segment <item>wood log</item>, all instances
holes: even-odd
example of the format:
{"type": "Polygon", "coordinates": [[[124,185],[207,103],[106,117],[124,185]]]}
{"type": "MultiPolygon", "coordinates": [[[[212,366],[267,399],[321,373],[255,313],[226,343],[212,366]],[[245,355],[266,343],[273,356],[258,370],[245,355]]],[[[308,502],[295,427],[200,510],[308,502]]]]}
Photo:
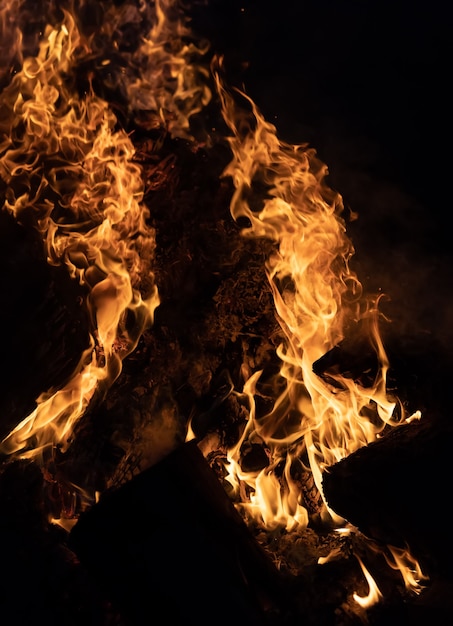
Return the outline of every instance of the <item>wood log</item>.
{"type": "Polygon", "coordinates": [[[281,616],[290,606],[279,575],[273,563],[252,536],[196,444],[193,440],[182,445],[158,463],[115,490],[107,493],[90,509],[82,514],[70,534],[69,544],[85,567],[100,581],[128,624],[135,626],[151,623],[157,616],[164,615],[167,624],[229,624],[237,622],[257,625],[270,624],[275,615],[281,616]]]}
{"type": "MultiPolygon", "coordinates": [[[[417,410],[441,420],[446,420],[445,409],[450,403],[450,350],[446,341],[440,340],[431,333],[422,328],[409,332],[401,330],[402,322],[394,324],[382,318],[379,324],[379,331],[389,363],[387,374],[387,389],[393,391],[409,414],[417,410]]],[[[342,377],[351,380],[365,388],[373,385],[379,372],[380,366],[375,347],[372,343],[368,326],[366,321],[351,323],[346,330],[344,339],[312,364],[313,372],[329,384],[340,389],[344,389],[342,377]]]]}
{"type": "Polygon", "coordinates": [[[366,535],[379,541],[399,547],[408,547],[430,576],[441,576],[448,575],[453,557],[453,538],[449,516],[447,509],[451,478],[451,449],[453,433],[453,425],[445,421],[423,419],[419,422],[414,422],[397,427],[382,438],[362,448],[326,470],[323,477],[323,491],[328,503],[334,511],[357,527],[366,535]]]}

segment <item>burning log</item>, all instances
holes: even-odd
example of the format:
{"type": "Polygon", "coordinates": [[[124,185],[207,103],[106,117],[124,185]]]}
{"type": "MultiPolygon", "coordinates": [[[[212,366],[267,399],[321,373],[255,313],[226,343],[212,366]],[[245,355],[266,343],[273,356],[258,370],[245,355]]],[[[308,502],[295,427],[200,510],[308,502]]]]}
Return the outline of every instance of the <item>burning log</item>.
{"type": "MultiPolygon", "coordinates": [[[[432,333],[420,328],[409,331],[404,329],[402,320],[390,321],[383,314],[379,318],[379,333],[383,339],[389,367],[387,374],[386,385],[389,391],[394,390],[409,415],[418,410],[423,414],[428,413],[435,419],[444,420],[444,407],[449,404],[450,384],[448,370],[445,366],[450,357],[446,344],[432,333]]],[[[351,380],[363,387],[368,388],[373,385],[377,375],[379,366],[376,350],[371,341],[367,326],[362,322],[350,324],[346,331],[344,339],[313,363],[313,372],[328,384],[338,389],[343,389],[345,379],[351,380]]]]}
{"type": "Polygon", "coordinates": [[[152,615],[166,615],[169,624],[188,624],[233,623],[240,616],[242,623],[253,624],[272,623],[274,617],[282,618],[282,606],[290,607],[279,576],[272,562],[254,540],[194,441],[178,448],[161,461],[115,490],[106,493],[97,504],[83,514],[70,533],[69,543],[82,562],[97,579],[103,581],[107,592],[129,624],[140,625],[152,615]]]}
{"type": "Polygon", "coordinates": [[[328,503],[333,510],[359,528],[365,535],[387,544],[404,548],[408,547],[430,576],[445,576],[451,567],[453,555],[453,545],[450,520],[442,512],[442,507],[448,488],[447,481],[451,472],[450,463],[451,441],[453,430],[451,424],[432,423],[423,420],[397,427],[384,437],[362,448],[328,469],[323,476],[323,490],[328,503]]]}

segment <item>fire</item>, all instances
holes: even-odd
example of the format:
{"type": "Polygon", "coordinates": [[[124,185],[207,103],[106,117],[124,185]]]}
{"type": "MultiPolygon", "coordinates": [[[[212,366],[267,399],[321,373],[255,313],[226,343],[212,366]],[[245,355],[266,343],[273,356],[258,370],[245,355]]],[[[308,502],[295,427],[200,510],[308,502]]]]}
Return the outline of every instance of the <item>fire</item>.
{"type": "MultiPolygon", "coordinates": [[[[93,86],[93,75],[78,83],[76,77],[84,62],[100,54],[99,66],[107,73],[106,88],[117,89],[126,102],[120,114],[138,121],[145,128],[164,128],[170,135],[198,143],[190,123],[216,97],[229,134],[230,162],[222,175],[234,184],[230,208],[232,219],[247,221],[243,237],[271,240],[274,248],[265,265],[283,338],[276,352],[282,366],[273,383],[276,396],[271,411],[261,415],[256,400],[262,393],[262,371],[252,371],[243,363],[243,388],[234,391],[248,406],[248,420],[237,443],[228,451],[228,479],[237,492],[247,494],[238,505],[248,518],[270,529],[282,528],[291,531],[308,527],[310,515],[294,470],[297,464],[311,473],[322,499],[322,475],[334,463],[376,439],[385,429],[413,419],[403,414],[397,398],[389,397],[386,386],[389,363],[379,332],[379,298],[364,297],[359,279],[348,266],[355,249],[347,236],[341,196],[326,184],[327,169],[311,147],[281,142],[276,127],[265,120],[255,103],[243,92],[229,89],[222,77],[222,59],[215,59],[211,66],[204,63],[209,44],[195,40],[172,0],[156,0],[151,8],[142,3],[106,7],[100,33],[118,54],[118,32],[124,19],[133,24],[152,23],[135,47],[121,49],[121,69],[100,49],[95,35],[80,28],[73,8],[49,15],[36,49],[24,43],[18,16],[25,1],[9,0],[0,13],[1,54],[11,72],[0,76],[5,86],[0,95],[0,176],[5,188],[5,208],[19,221],[31,221],[40,234],[49,263],[65,267],[70,277],[85,288],[84,306],[91,322],[89,347],[81,354],[78,366],[62,388],[49,390],[36,399],[36,409],[19,423],[0,445],[2,454],[39,458],[43,451],[58,444],[64,452],[75,425],[97,393],[105,393],[121,372],[123,359],[134,350],[145,329],[152,324],[159,297],[152,270],[155,240],[144,198],[145,185],[132,138],[122,127],[120,116],[93,86]],[[360,321],[367,330],[381,366],[371,387],[337,375],[336,385],[329,385],[313,372],[313,364],[342,340],[349,326],[360,321]],[[241,468],[241,451],[245,443],[257,443],[265,448],[269,459],[265,468],[248,473],[241,468]]],[[[423,576],[407,555],[393,553],[397,569],[404,571],[407,588],[418,589],[423,576]]],[[[365,566],[359,561],[371,591],[366,598],[354,597],[363,608],[379,600],[380,592],[365,566]]],[[[323,519],[340,527],[343,523],[324,501],[321,512],[323,519]]],[[[207,144],[220,140],[212,134],[207,144]]]]}
{"type": "Polygon", "coordinates": [[[5,208],[13,213],[17,220],[32,219],[42,236],[49,263],[66,266],[70,276],[86,288],[85,306],[92,320],[91,346],[82,354],[77,369],[62,389],[48,391],[38,398],[36,409],[17,426],[2,443],[2,452],[9,454],[22,450],[29,456],[37,455],[48,445],[62,444],[63,449],[75,423],[85,410],[93,395],[103,385],[109,386],[120,374],[122,361],[135,347],[145,327],[152,322],[154,311],[159,302],[151,268],[155,234],[146,224],[147,210],[143,203],[143,185],[140,168],[134,161],[135,149],[129,136],[117,126],[117,120],[107,103],[90,89],[80,96],[69,79],[80,56],[90,53],[90,41],[79,32],[73,16],[65,11],[63,21],[55,25],[47,25],[35,57],[25,57],[21,70],[17,72],[1,95],[2,112],[0,155],[0,175],[7,186],[5,208]]]}
{"type": "MultiPolygon", "coordinates": [[[[396,400],[388,398],[386,388],[387,358],[379,333],[378,300],[363,301],[361,286],[357,277],[348,267],[353,247],[346,235],[345,223],[341,216],[342,208],[341,197],[325,185],[326,167],[318,161],[313,150],[303,146],[292,146],[278,140],[275,127],[264,119],[253,102],[244,94],[240,94],[250,111],[240,110],[216,73],[224,117],[232,133],[230,142],[233,158],[223,175],[233,178],[235,189],[230,209],[234,218],[246,217],[251,224],[242,233],[247,237],[265,237],[275,242],[275,252],[267,261],[267,274],[274,295],[275,307],[286,340],[276,349],[282,363],[280,374],[286,385],[270,414],[256,417],[252,396],[257,392],[259,373],[255,373],[246,383],[243,391],[250,399],[250,420],[242,439],[230,454],[230,469],[237,472],[239,480],[247,480],[237,467],[241,445],[248,438],[258,438],[271,450],[272,464],[257,477],[251,475],[248,480],[255,493],[263,488],[263,493],[254,497],[263,503],[280,499],[281,484],[271,471],[285,459],[284,488],[288,492],[285,524],[286,529],[307,521],[307,515],[301,514],[300,496],[291,478],[291,460],[306,456],[320,493],[322,473],[332,464],[374,440],[385,427],[399,424],[402,417],[395,417],[396,400]],[[347,323],[359,320],[367,324],[381,364],[379,373],[371,388],[365,388],[348,379],[338,378],[341,390],[326,385],[313,371],[313,363],[343,339],[347,323]],[[257,184],[265,185],[265,196],[256,208],[251,208],[257,184]],[[269,496],[269,481],[274,485],[274,496],[269,496]]],[[[269,510],[262,516],[273,517],[269,510]]]]}
{"type": "Polygon", "coordinates": [[[394,546],[388,546],[392,558],[386,556],[388,564],[391,568],[399,571],[403,578],[406,588],[418,594],[423,590],[425,584],[429,579],[423,572],[420,565],[412,555],[408,548],[404,549],[398,548],[394,546]]]}
{"type": "MultiPolygon", "coordinates": [[[[238,90],[234,97],[222,80],[222,60],[214,63],[214,73],[224,119],[231,132],[229,141],[233,157],[224,174],[232,179],[235,189],[231,203],[231,213],[235,219],[246,218],[250,224],[242,230],[245,237],[265,238],[275,242],[274,254],[267,259],[266,270],[274,298],[276,312],[285,338],[276,351],[281,360],[280,378],[286,382],[271,411],[265,415],[257,415],[254,398],[259,392],[260,371],[246,378],[243,390],[249,401],[250,416],[241,438],[228,454],[228,479],[239,493],[241,483],[247,484],[250,502],[242,502],[241,506],[248,517],[270,529],[283,527],[287,530],[307,527],[310,518],[300,488],[293,476],[292,464],[305,458],[322,498],[322,474],[333,464],[376,439],[384,429],[418,417],[405,415],[396,398],[389,397],[386,383],[389,363],[379,331],[379,298],[365,298],[358,277],[350,270],[349,261],[355,250],[346,234],[341,196],[326,186],[327,167],[317,159],[315,151],[304,145],[291,145],[279,140],[275,127],[264,119],[256,105],[245,93],[238,90]],[[335,387],[326,384],[313,372],[313,364],[343,339],[347,326],[359,321],[366,325],[380,365],[373,384],[369,388],[338,375],[335,387]],[[241,449],[246,441],[259,441],[270,451],[269,465],[258,472],[243,472],[240,465],[241,449]],[[255,190],[265,188],[259,198],[255,190]]],[[[382,595],[362,561],[357,556],[371,591],[366,598],[354,597],[364,609],[376,603],[382,595]]],[[[396,559],[396,569],[400,569],[407,586],[417,593],[420,589],[420,577],[409,578],[401,559],[396,559]]],[[[324,500],[321,516],[340,526],[344,521],[335,514],[324,500]]]]}
{"type": "Polygon", "coordinates": [[[361,559],[357,557],[365,577],[369,586],[369,592],[367,596],[359,596],[356,592],[353,596],[356,602],[363,608],[368,608],[372,606],[378,602],[382,598],[382,594],[380,591],[373,578],[361,559]]]}

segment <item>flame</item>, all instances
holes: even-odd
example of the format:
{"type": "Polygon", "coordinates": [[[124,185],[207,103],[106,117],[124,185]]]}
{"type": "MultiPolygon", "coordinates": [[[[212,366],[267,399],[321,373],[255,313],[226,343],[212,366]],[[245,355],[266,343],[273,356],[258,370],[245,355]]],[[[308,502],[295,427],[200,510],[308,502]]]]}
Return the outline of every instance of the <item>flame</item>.
{"type": "MultiPolygon", "coordinates": [[[[96,393],[105,392],[121,372],[123,359],[135,348],[144,330],[152,324],[159,297],[152,270],[155,240],[144,198],[144,182],[131,136],[122,127],[118,114],[145,128],[164,128],[170,135],[196,141],[191,123],[199,112],[203,113],[215,93],[229,133],[228,141],[232,157],[223,174],[235,186],[230,207],[232,218],[249,222],[243,237],[268,239],[274,248],[265,265],[283,338],[276,352],[281,364],[279,375],[273,382],[276,397],[271,411],[263,415],[258,412],[256,399],[262,392],[262,371],[251,372],[243,365],[243,389],[234,391],[248,407],[248,420],[236,445],[228,451],[228,479],[242,499],[239,505],[248,517],[267,528],[306,529],[310,515],[294,468],[298,464],[311,473],[322,499],[322,475],[333,464],[376,439],[386,429],[406,419],[396,398],[388,396],[386,385],[389,364],[379,332],[379,298],[363,297],[362,285],[348,263],[355,250],[347,235],[341,196],[326,185],[327,168],[307,145],[292,145],[278,139],[276,127],[265,120],[254,101],[242,91],[228,89],[223,80],[222,60],[215,57],[211,67],[204,62],[209,45],[193,37],[187,20],[173,0],[105,7],[98,37],[78,26],[76,11],[62,9],[55,18],[50,8],[37,40],[24,41],[23,22],[29,14],[26,0],[6,0],[0,10],[0,56],[2,62],[0,105],[0,177],[5,189],[5,207],[20,221],[32,222],[40,234],[49,263],[63,267],[85,290],[83,305],[90,319],[90,341],[71,377],[61,388],[48,390],[36,400],[36,409],[16,426],[0,445],[1,453],[40,459],[49,447],[59,445],[64,452],[73,430],[96,393]],[[338,387],[327,384],[313,372],[313,364],[343,339],[349,325],[359,321],[366,327],[380,364],[374,383],[367,387],[337,374],[338,387]],[[124,101],[119,112],[95,90],[91,74],[80,85],[76,79],[78,68],[95,57],[105,76],[103,88],[116,91],[124,101]],[[246,442],[256,442],[265,447],[269,461],[263,469],[246,473],[241,466],[241,450],[246,442]],[[150,22],[149,29],[132,44],[123,40],[121,27],[126,22],[141,31],[150,22]],[[119,68],[111,60],[116,54],[122,58],[119,68]]],[[[408,588],[417,589],[424,576],[409,553],[393,551],[394,567],[402,571],[408,588]]],[[[363,608],[370,606],[382,595],[364,564],[358,559],[370,588],[368,597],[353,596],[363,608]]],[[[322,510],[323,519],[343,525],[325,501],[322,510]]]]}
{"type": "Polygon", "coordinates": [[[361,559],[357,555],[356,557],[359,563],[369,586],[369,592],[367,596],[360,596],[356,593],[352,594],[354,599],[362,608],[369,608],[379,602],[382,598],[382,594],[373,578],[361,559]]]}
{"type": "MultiPolygon", "coordinates": [[[[233,181],[234,191],[230,207],[233,218],[249,221],[242,231],[245,237],[264,238],[274,243],[274,250],[267,260],[266,270],[284,339],[276,351],[282,363],[275,389],[282,389],[268,415],[257,415],[255,396],[260,395],[259,382],[262,372],[253,372],[245,381],[242,393],[249,403],[249,418],[240,440],[228,453],[227,478],[241,498],[240,506],[249,519],[268,529],[283,528],[287,530],[307,527],[310,517],[292,467],[303,461],[311,473],[322,500],[321,519],[341,527],[344,521],[330,509],[322,494],[322,474],[333,464],[379,437],[384,429],[420,418],[420,412],[408,417],[397,399],[387,393],[388,360],[379,330],[379,297],[365,296],[358,278],[348,264],[355,250],[346,233],[341,196],[328,187],[325,181],[328,168],[317,158],[314,150],[305,145],[292,145],[278,139],[275,126],[266,121],[251,98],[241,90],[230,91],[222,79],[222,59],[214,59],[213,70],[224,119],[230,131],[229,142],[233,157],[223,173],[233,181]],[[314,373],[313,364],[343,339],[349,325],[359,321],[363,324],[378,359],[379,368],[372,385],[366,386],[338,374],[333,377],[338,385],[329,385],[314,373]],[[241,467],[241,450],[245,442],[261,442],[269,454],[269,464],[260,471],[244,472],[241,467]]],[[[424,576],[411,555],[396,557],[393,568],[399,569],[408,588],[418,593],[418,582],[424,576]]],[[[382,595],[363,562],[358,559],[371,589],[367,597],[353,596],[364,609],[379,601],[382,595]]]]}
{"type": "Polygon", "coordinates": [[[426,587],[426,583],[429,579],[423,572],[419,564],[410,552],[408,548],[404,549],[389,545],[388,548],[393,558],[393,560],[387,555],[385,555],[387,562],[391,568],[399,571],[403,578],[406,589],[418,594],[426,587]]]}
{"type": "Polygon", "coordinates": [[[90,53],[90,41],[80,33],[72,15],[63,10],[63,20],[57,25],[47,24],[36,56],[24,58],[22,67],[2,93],[0,104],[3,114],[0,124],[0,176],[7,186],[5,208],[13,213],[18,221],[31,218],[41,234],[49,263],[66,267],[70,276],[86,288],[85,306],[92,320],[91,345],[82,354],[76,371],[63,388],[46,392],[37,399],[36,409],[19,424],[0,445],[3,453],[10,454],[28,448],[27,456],[37,456],[48,445],[61,444],[63,451],[73,427],[101,385],[108,386],[119,376],[123,358],[134,349],[145,327],[152,323],[154,311],[159,301],[150,266],[155,245],[153,231],[147,225],[148,212],[143,203],[143,185],[140,168],[134,161],[135,149],[129,136],[117,126],[117,120],[107,103],[90,89],[80,96],[69,80],[77,59],[90,53]]]}
{"type": "Polygon", "coordinates": [[[388,362],[378,329],[378,299],[364,301],[359,280],[349,267],[349,260],[354,251],[346,233],[341,196],[325,185],[326,167],[316,158],[314,150],[302,145],[293,146],[279,140],[274,126],[265,120],[252,100],[244,93],[237,91],[236,100],[221,81],[221,59],[214,71],[224,118],[231,132],[229,140],[233,158],[223,174],[232,178],[235,189],[231,203],[233,218],[247,218],[250,225],[242,230],[245,237],[268,238],[275,243],[274,254],[267,259],[266,272],[274,295],[275,307],[285,338],[276,351],[282,362],[280,374],[286,385],[269,415],[256,417],[253,398],[260,374],[254,374],[243,388],[250,402],[250,420],[240,442],[230,453],[230,471],[247,482],[255,493],[253,499],[260,503],[263,520],[275,518],[270,503],[285,497],[284,516],[280,507],[277,517],[286,529],[307,521],[307,515],[301,512],[300,493],[291,478],[291,460],[306,456],[318,489],[322,495],[321,477],[327,467],[374,440],[385,426],[398,424],[401,419],[394,416],[397,402],[387,397],[386,384],[388,362]],[[380,362],[380,371],[371,388],[365,388],[346,378],[341,379],[342,392],[331,388],[313,373],[313,363],[343,339],[347,323],[358,320],[367,324],[380,362]],[[245,476],[239,469],[239,452],[245,438],[261,439],[271,451],[272,463],[258,476],[245,476]],[[285,458],[285,467],[281,480],[276,480],[273,470],[285,458]],[[266,195],[256,206],[256,186],[265,187],[266,195]],[[236,102],[238,96],[245,103],[241,109],[236,102]]]}

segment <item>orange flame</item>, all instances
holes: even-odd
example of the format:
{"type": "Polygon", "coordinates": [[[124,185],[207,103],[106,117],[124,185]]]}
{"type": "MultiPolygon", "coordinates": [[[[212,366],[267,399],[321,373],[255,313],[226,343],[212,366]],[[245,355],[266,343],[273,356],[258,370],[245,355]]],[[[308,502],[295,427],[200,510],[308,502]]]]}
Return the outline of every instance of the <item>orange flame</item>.
{"type": "Polygon", "coordinates": [[[382,594],[373,578],[364,564],[360,557],[356,556],[369,586],[369,593],[365,596],[360,596],[356,593],[352,594],[354,599],[362,608],[368,608],[374,605],[379,602],[382,597],[382,594]]]}
{"type": "MultiPolygon", "coordinates": [[[[173,0],[156,0],[151,7],[142,2],[130,8],[132,21],[143,21],[152,10],[155,23],[133,51],[123,52],[126,62],[119,80],[127,95],[128,112],[147,126],[163,125],[172,136],[193,139],[190,118],[205,108],[212,96],[209,82],[213,75],[222,115],[232,135],[228,139],[233,158],[223,173],[235,185],[230,209],[234,219],[246,218],[250,225],[242,231],[245,237],[265,238],[273,243],[274,252],[267,260],[266,269],[284,339],[277,350],[281,365],[274,406],[267,415],[258,415],[256,404],[262,373],[245,370],[243,391],[234,391],[249,405],[249,418],[239,441],[228,453],[228,480],[237,488],[246,483],[249,497],[240,504],[248,516],[268,528],[305,529],[310,517],[293,472],[293,461],[306,461],[322,497],[322,474],[328,467],[378,437],[385,427],[398,425],[406,416],[396,417],[397,399],[387,397],[386,382],[388,362],[378,329],[379,299],[364,299],[360,282],[348,265],[354,249],[346,234],[341,196],[326,185],[327,168],[307,145],[291,145],[278,139],[275,127],[264,119],[254,102],[243,92],[230,93],[221,79],[222,62],[216,59],[211,69],[202,64],[209,45],[195,40],[173,0]],[[342,340],[349,323],[360,320],[367,324],[381,366],[373,385],[366,388],[349,379],[337,377],[341,389],[331,388],[313,372],[313,363],[342,340]],[[268,466],[257,472],[243,472],[240,463],[241,446],[247,441],[263,442],[270,455],[268,466]]],[[[159,299],[151,269],[155,243],[153,230],[148,226],[141,169],[134,160],[135,147],[107,102],[89,84],[82,94],[73,81],[77,62],[96,54],[95,38],[78,30],[75,18],[66,10],[60,23],[49,23],[43,30],[36,53],[26,48],[16,17],[26,0],[6,0],[0,12],[0,52],[7,68],[18,67],[0,79],[7,84],[0,96],[0,177],[7,190],[5,206],[19,220],[32,219],[41,234],[49,263],[65,266],[70,276],[86,288],[84,304],[91,320],[91,343],[63,388],[49,390],[38,398],[36,408],[0,444],[1,453],[36,457],[48,446],[59,444],[64,449],[75,425],[97,391],[107,389],[121,372],[122,359],[133,350],[145,328],[151,324],[159,299]]],[[[423,578],[409,554],[393,551],[394,566],[404,572],[408,587],[415,588],[423,578]]],[[[124,15],[114,5],[106,10],[101,31],[112,39],[124,15]]],[[[358,559],[371,589],[367,598],[354,597],[365,608],[380,598],[380,593],[366,567],[358,559]]],[[[324,502],[323,515],[327,520],[342,523],[324,502]]]]}
{"type": "MultiPolygon", "coordinates": [[[[251,99],[243,93],[239,94],[251,111],[240,110],[222,82],[217,68],[216,79],[224,117],[232,133],[229,139],[233,157],[223,175],[232,177],[235,189],[231,204],[233,218],[247,217],[251,225],[242,232],[249,237],[264,237],[275,242],[275,252],[267,261],[267,274],[273,292],[277,315],[286,338],[276,351],[282,362],[280,374],[287,384],[270,414],[257,419],[253,410],[244,437],[255,436],[270,446],[274,465],[284,458],[297,458],[306,453],[318,489],[322,494],[321,477],[325,468],[375,439],[385,426],[399,423],[394,417],[396,402],[386,396],[387,357],[379,336],[377,302],[370,301],[363,307],[361,285],[348,264],[354,248],[345,233],[345,224],[341,216],[342,198],[325,185],[326,168],[306,146],[292,146],[277,139],[275,127],[264,119],[251,99]],[[381,364],[380,371],[372,388],[364,388],[347,379],[342,380],[343,391],[333,390],[313,373],[313,363],[342,340],[346,323],[358,319],[367,320],[381,364]],[[266,188],[266,196],[257,209],[252,208],[254,188],[258,183],[266,188]]],[[[300,506],[292,506],[284,526],[289,527],[308,517],[300,513],[300,506]]],[[[290,461],[286,461],[285,482],[293,503],[297,500],[290,479],[290,461]]],[[[237,461],[242,440],[230,455],[231,468],[238,472],[237,461]]],[[[251,396],[255,391],[258,375],[243,390],[251,396]]],[[[264,476],[250,478],[254,489],[262,488],[264,476]]],[[[271,466],[265,470],[278,492],[279,487],[272,474],[271,466]]],[[[263,493],[255,498],[268,503],[271,498],[263,493]]]]}
{"type": "MultiPolygon", "coordinates": [[[[376,439],[384,429],[420,418],[420,412],[407,417],[397,398],[389,397],[386,385],[389,363],[379,331],[379,298],[363,297],[361,283],[348,265],[354,249],[346,233],[341,196],[326,185],[327,168],[307,145],[290,145],[278,139],[275,127],[264,119],[255,103],[242,91],[236,90],[235,98],[222,81],[222,59],[214,59],[213,70],[224,119],[231,132],[229,140],[233,158],[223,173],[233,180],[234,190],[230,208],[233,218],[246,218],[250,225],[242,230],[245,237],[266,238],[274,243],[274,253],[267,259],[266,272],[274,297],[276,312],[285,338],[276,351],[281,360],[280,378],[286,383],[268,415],[257,416],[255,400],[262,371],[253,373],[245,381],[243,392],[249,403],[249,419],[241,438],[228,454],[228,479],[239,494],[241,483],[248,486],[248,500],[240,505],[248,517],[267,528],[283,527],[288,530],[309,525],[309,517],[300,487],[292,477],[292,461],[306,458],[318,490],[322,498],[322,474],[333,464],[376,439]],[[339,385],[332,387],[315,375],[312,365],[343,339],[348,324],[359,320],[365,325],[379,363],[379,369],[371,386],[365,387],[353,380],[337,375],[333,377],[339,385]],[[245,441],[261,441],[270,452],[269,465],[258,472],[243,472],[240,462],[241,449],[245,441]],[[237,99],[242,99],[243,107],[238,106],[237,99]]],[[[400,570],[407,588],[418,593],[423,576],[417,563],[409,554],[399,555],[393,554],[395,561],[391,566],[400,570]]],[[[377,602],[383,596],[360,558],[359,562],[371,589],[367,597],[353,596],[364,609],[377,602]]],[[[345,521],[338,517],[324,500],[321,517],[339,526],[345,521]]]]}
{"type": "Polygon", "coordinates": [[[430,579],[423,573],[419,564],[411,554],[408,548],[404,549],[389,545],[388,548],[393,558],[393,562],[386,554],[386,560],[391,568],[397,570],[401,573],[406,589],[418,594],[426,587],[425,583],[430,579]]]}
{"type": "Polygon", "coordinates": [[[36,56],[25,58],[22,67],[2,94],[1,104],[4,114],[1,122],[0,175],[8,186],[5,206],[20,220],[25,216],[32,216],[42,236],[49,262],[66,266],[70,275],[87,288],[86,306],[92,318],[92,339],[90,348],[81,356],[77,370],[62,389],[52,390],[38,397],[36,409],[11,432],[1,445],[1,451],[10,454],[30,446],[29,455],[34,456],[46,445],[58,443],[64,445],[75,422],[83,413],[100,384],[110,385],[120,373],[122,359],[134,348],[145,327],[152,322],[154,311],[159,302],[150,267],[154,248],[154,232],[146,225],[147,209],[142,203],[143,187],[140,168],[133,162],[134,146],[124,131],[116,129],[116,119],[106,102],[90,91],[80,98],[67,79],[73,69],[75,53],[89,52],[89,43],[79,32],[72,16],[64,11],[64,21],[56,26],[47,25],[36,56]],[[21,177],[28,181],[22,194],[16,196],[15,188],[24,189],[16,183],[21,177]]]}

